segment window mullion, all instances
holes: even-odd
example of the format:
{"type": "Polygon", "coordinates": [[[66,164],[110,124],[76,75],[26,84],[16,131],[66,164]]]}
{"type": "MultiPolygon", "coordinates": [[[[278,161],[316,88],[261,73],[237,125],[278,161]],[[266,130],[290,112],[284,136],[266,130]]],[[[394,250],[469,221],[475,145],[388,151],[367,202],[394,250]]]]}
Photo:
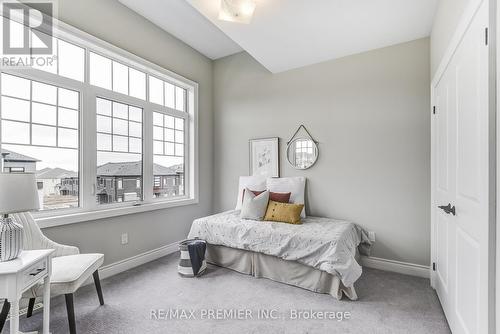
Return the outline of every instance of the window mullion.
{"type": "Polygon", "coordinates": [[[144,109],[143,116],[143,194],[145,202],[151,202],[153,199],[153,185],[154,181],[153,172],[153,110],[151,105],[147,104],[144,109]]]}
{"type": "MultiPolygon", "coordinates": [[[[184,195],[191,197],[193,193],[191,186],[192,182],[191,177],[192,173],[191,166],[192,153],[191,140],[191,118],[187,112],[186,112],[186,116],[184,120],[184,195]]],[[[186,111],[187,111],[190,106],[186,98],[185,105],[186,111]]],[[[186,96],[189,94],[186,92],[186,96]]]]}
{"type": "Polygon", "coordinates": [[[82,122],[81,153],[82,159],[82,168],[81,179],[82,188],[81,190],[83,206],[86,210],[97,208],[96,199],[96,194],[97,186],[96,181],[97,151],[96,128],[96,92],[88,85],[83,94],[82,122]]]}
{"type": "Polygon", "coordinates": [[[192,90],[187,90],[185,95],[188,95],[188,101],[186,106],[186,110],[190,116],[186,130],[188,140],[186,144],[189,151],[186,155],[187,156],[186,167],[185,166],[186,173],[185,177],[186,183],[185,189],[189,189],[185,192],[190,195],[189,197],[197,199],[199,195],[199,167],[198,160],[199,156],[198,147],[198,88],[196,84],[192,90]]]}

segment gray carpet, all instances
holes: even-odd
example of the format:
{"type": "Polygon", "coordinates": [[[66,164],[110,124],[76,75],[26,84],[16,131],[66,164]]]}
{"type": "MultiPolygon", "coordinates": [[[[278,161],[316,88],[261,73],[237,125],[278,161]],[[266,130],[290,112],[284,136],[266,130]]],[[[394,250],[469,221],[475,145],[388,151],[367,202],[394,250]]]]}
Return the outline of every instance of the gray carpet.
{"type": "MultiPolygon", "coordinates": [[[[212,265],[204,277],[193,279],[179,277],[176,270],[178,254],[173,254],[102,281],[106,305],[99,307],[94,285],[81,288],[75,296],[75,306],[78,333],[213,333],[403,333],[450,333],[449,329],[435,292],[429,287],[429,280],[365,268],[362,276],[356,285],[359,301],[338,301],[328,295],[323,295],[264,279],[257,279],[212,265]],[[333,320],[290,320],[290,310],[300,310],[350,312],[350,319],[341,321],[333,320]],[[213,320],[201,319],[201,312],[208,309],[251,309],[252,320],[213,320]],[[194,310],[196,319],[160,320],[151,320],[151,311],[156,309],[194,310]],[[280,315],[279,319],[256,319],[258,310],[274,310],[272,315],[280,315]]],[[[53,300],[51,307],[51,330],[53,334],[68,333],[64,298],[58,297],[53,300]]],[[[42,314],[40,309],[31,319],[21,318],[21,331],[41,330],[42,314]]]]}

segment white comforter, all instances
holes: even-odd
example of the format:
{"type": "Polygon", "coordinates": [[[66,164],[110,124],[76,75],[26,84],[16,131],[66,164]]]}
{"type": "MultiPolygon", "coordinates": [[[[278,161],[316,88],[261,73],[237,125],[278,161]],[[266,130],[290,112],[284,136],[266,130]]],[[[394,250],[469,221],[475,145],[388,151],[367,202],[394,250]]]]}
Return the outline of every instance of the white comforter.
{"type": "Polygon", "coordinates": [[[346,287],[350,287],[360,277],[362,270],[355,258],[357,246],[363,255],[368,253],[371,244],[365,231],[354,223],[327,218],[313,217],[304,218],[301,225],[295,225],[283,223],[240,219],[239,215],[240,211],[235,210],[197,219],[193,223],[188,237],[193,238],[197,237],[205,240],[210,244],[219,245],[262,253],[278,257],[286,260],[295,261],[338,276],[346,287]]]}

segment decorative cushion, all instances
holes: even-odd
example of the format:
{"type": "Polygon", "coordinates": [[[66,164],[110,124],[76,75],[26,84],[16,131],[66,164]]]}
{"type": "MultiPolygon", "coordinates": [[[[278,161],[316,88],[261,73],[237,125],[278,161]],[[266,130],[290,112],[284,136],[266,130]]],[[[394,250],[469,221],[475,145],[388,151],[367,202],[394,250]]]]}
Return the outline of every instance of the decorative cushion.
{"type": "MultiPolygon", "coordinates": [[[[104,258],[104,254],[90,253],[56,257],[52,259],[51,292],[52,296],[64,294],[73,293],[103,264],[104,258]]],[[[24,298],[30,298],[43,296],[43,285],[37,285],[22,294],[24,298]]]]}
{"type": "Polygon", "coordinates": [[[262,176],[240,176],[239,181],[239,187],[237,199],[237,202],[235,210],[240,210],[242,205],[242,201],[244,189],[247,188],[253,189],[259,191],[265,191],[266,189],[266,178],[262,176]]]}
{"type": "Polygon", "coordinates": [[[301,218],[300,214],[304,206],[303,204],[296,204],[282,203],[271,201],[269,201],[264,220],[268,221],[272,221],[281,222],[292,224],[301,224],[301,218]]]}
{"type": "Polygon", "coordinates": [[[267,191],[262,192],[260,195],[256,195],[251,191],[247,187],[245,190],[246,196],[245,194],[243,204],[242,206],[240,216],[243,219],[262,220],[265,214],[268,205],[269,197],[269,192],[267,191]]]}
{"type": "MultiPolygon", "coordinates": [[[[269,200],[282,203],[289,203],[290,198],[291,194],[290,192],[286,193],[284,193],[270,192],[269,196],[269,200]]],[[[256,195],[256,196],[259,195],[265,191],[256,191],[252,190],[250,191],[256,195]]],[[[245,195],[245,190],[243,193],[243,196],[245,195]]],[[[242,197],[242,202],[243,200],[243,198],[242,197]]]]}
{"type": "Polygon", "coordinates": [[[301,213],[301,217],[304,218],[306,217],[305,208],[305,185],[306,181],[305,177],[287,177],[283,178],[267,178],[267,189],[271,192],[283,192],[281,193],[291,192],[290,201],[288,202],[295,204],[304,204],[304,207],[301,213]]]}

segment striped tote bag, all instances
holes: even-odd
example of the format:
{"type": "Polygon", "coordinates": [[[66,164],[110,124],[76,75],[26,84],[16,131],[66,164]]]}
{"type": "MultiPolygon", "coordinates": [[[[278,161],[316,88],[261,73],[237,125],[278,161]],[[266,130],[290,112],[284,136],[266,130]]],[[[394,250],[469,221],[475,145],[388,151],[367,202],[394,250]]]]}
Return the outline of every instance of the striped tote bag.
{"type": "Polygon", "coordinates": [[[203,274],[207,267],[205,258],[206,242],[200,239],[189,239],[183,241],[179,243],[180,255],[180,259],[178,267],[178,272],[181,276],[186,277],[192,277],[199,276],[203,274]]]}

